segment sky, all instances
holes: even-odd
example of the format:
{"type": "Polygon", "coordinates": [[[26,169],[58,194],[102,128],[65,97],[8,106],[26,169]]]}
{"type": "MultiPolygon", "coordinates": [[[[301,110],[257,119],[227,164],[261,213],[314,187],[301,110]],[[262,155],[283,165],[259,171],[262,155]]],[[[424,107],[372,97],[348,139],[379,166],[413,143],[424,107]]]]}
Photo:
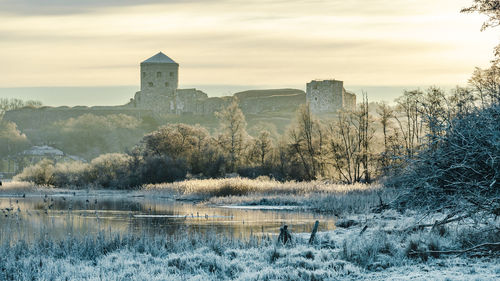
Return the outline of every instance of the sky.
{"type": "Polygon", "coordinates": [[[226,95],[240,89],[277,88],[305,88],[305,84],[312,79],[343,79],[345,87],[356,91],[367,90],[374,93],[374,100],[391,100],[396,90],[416,87],[465,85],[475,67],[487,67],[493,56],[492,50],[500,38],[497,30],[479,31],[485,16],[470,14],[460,14],[460,9],[471,4],[472,0],[257,0],[250,1],[232,0],[78,0],[0,0],[0,96],[30,97],[51,103],[80,104],[121,104],[139,89],[139,63],[160,51],[166,54],[180,64],[180,87],[196,87],[206,91],[211,96],[226,95]],[[93,98],[87,99],[85,93],[93,93],[93,98]]]}

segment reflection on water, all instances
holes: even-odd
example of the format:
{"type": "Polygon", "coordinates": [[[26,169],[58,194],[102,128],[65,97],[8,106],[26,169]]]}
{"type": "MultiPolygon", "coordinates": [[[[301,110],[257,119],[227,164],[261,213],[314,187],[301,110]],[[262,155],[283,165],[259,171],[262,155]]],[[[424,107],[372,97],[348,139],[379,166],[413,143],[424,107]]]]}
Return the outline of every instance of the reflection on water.
{"type": "Polygon", "coordinates": [[[46,233],[52,236],[59,237],[76,233],[83,234],[95,234],[101,231],[109,231],[125,234],[148,235],[155,235],[211,231],[239,238],[245,238],[251,235],[270,234],[278,234],[280,225],[287,224],[293,233],[310,232],[315,220],[320,220],[320,231],[334,229],[334,217],[289,210],[261,210],[253,208],[213,207],[179,202],[169,199],[141,197],[133,197],[123,192],[109,192],[99,193],[71,192],[71,193],[52,195],[48,196],[43,194],[16,198],[0,198],[0,241],[6,238],[31,240],[42,233],[46,233]]]}

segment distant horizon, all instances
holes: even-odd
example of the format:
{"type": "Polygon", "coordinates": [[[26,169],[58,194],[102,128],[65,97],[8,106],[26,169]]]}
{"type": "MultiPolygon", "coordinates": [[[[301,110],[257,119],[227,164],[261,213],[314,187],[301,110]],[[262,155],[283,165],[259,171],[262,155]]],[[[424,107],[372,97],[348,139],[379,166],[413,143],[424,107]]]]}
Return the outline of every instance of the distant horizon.
{"type": "MultiPolygon", "coordinates": [[[[140,86],[130,85],[116,85],[114,86],[51,86],[29,87],[0,87],[0,98],[15,98],[25,100],[36,100],[41,102],[45,106],[113,106],[122,105],[128,103],[135,93],[140,90],[140,86]]],[[[405,90],[424,89],[434,86],[441,88],[447,92],[458,85],[412,85],[390,86],[368,85],[349,85],[344,82],[345,89],[355,93],[359,99],[363,91],[367,93],[370,102],[377,102],[384,101],[389,103],[393,103],[394,99],[402,95],[405,90]]],[[[239,85],[217,84],[207,85],[182,85],[178,88],[195,88],[204,92],[210,97],[232,96],[235,93],[250,90],[283,89],[288,88],[293,89],[297,89],[305,91],[305,83],[302,85],[239,85]]]]}

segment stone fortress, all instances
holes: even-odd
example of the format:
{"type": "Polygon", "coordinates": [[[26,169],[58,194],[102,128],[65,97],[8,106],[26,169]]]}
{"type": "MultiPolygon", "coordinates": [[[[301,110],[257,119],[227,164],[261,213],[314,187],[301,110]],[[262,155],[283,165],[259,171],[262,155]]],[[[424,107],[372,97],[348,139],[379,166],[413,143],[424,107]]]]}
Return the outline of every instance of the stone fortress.
{"type": "Polygon", "coordinates": [[[314,80],[308,83],[306,92],[298,89],[282,89],[252,90],[236,93],[232,96],[218,97],[210,97],[205,93],[196,89],[179,89],[179,64],[161,52],[140,63],[140,70],[141,88],[127,104],[118,106],[81,106],[69,107],[65,106],[55,107],[46,106],[39,108],[24,108],[5,112],[4,119],[15,123],[25,132],[39,132],[42,136],[44,126],[62,120],[66,120],[88,114],[103,116],[115,114],[124,114],[136,117],[140,119],[148,117],[158,120],[177,122],[197,122],[207,126],[213,122],[213,114],[231,103],[236,97],[242,111],[249,120],[275,123],[278,128],[285,128],[301,104],[309,102],[312,112],[317,115],[334,114],[340,109],[354,109],[356,104],[356,96],[344,89],[342,81],[332,80],[314,80]],[[194,118],[189,118],[190,114],[194,118]]]}
{"type": "Polygon", "coordinates": [[[332,80],[314,80],[307,84],[306,93],[300,90],[289,89],[271,90],[256,90],[237,93],[232,97],[210,97],[205,93],[196,89],[178,89],[179,71],[179,64],[161,52],[140,63],[141,90],[135,94],[129,105],[139,109],[148,109],[156,113],[187,114],[199,115],[212,114],[230,103],[234,97],[238,98],[242,112],[250,114],[257,114],[265,112],[285,111],[296,110],[300,104],[309,103],[314,114],[334,113],[341,109],[354,109],[356,104],[356,95],[348,92],[344,89],[342,81],[332,80]]]}

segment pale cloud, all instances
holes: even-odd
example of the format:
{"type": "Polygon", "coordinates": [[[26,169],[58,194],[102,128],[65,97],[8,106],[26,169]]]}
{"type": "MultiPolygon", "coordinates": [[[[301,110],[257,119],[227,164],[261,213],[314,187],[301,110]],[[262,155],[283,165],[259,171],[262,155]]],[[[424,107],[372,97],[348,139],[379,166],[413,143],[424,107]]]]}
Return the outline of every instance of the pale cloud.
{"type": "MultiPolygon", "coordinates": [[[[92,13],[111,8],[125,8],[130,7],[134,9],[139,6],[154,5],[162,5],[168,8],[174,6],[178,9],[189,9],[198,8],[203,12],[215,11],[222,12],[232,12],[236,10],[251,12],[255,11],[261,15],[253,17],[257,19],[264,17],[263,12],[273,12],[274,18],[276,17],[276,12],[286,15],[304,14],[303,12],[343,13],[360,14],[375,14],[379,15],[390,14],[414,14],[419,11],[424,11],[428,8],[433,9],[425,3],[434,3],[429,1],[415,0],[396,1],[386,0],[265,0],[142,0],[75,0],[71,1],[65,0],[0,0],[1,11],[6,14],[27,15],[56,15],[92,13]]],[[[432,7],[443,7],[453,1],[440,1],[432,7]]]]}
{"type": "Polygon", "coordinates": [[[159,51],[165,52],[181,65],[181,84],[207,84],[273,85],[277,87],[301,84],[315,78],[338,78],[355,85],[409,85],[465,83],[474,66],[485,66],[491,58],[491,51],[499,38],[493,31],[479,33],[482,17],[460,14],[459,10],[471,2],[467,0],[409,0],[403,1],[375,0],[367,1],[321,0],[309,1],[299,0],[277,1],[265,0],[243,1],[236,0],[218,1],[146,1],[105,0],[101,1],[52,1],[32,0],[0,1],[0,9],[3,13],[0,28],[0,60],[3,66],[0,70],[0,86],[39,86],[132,85],[138,83],[138,63],[159,51]]]}
{"type": "Polygon", "coordinates": [[[167,4],[171,4],[193,2],[212,1],[210,0],[139,0],[60,0],[17,0],[13,1],[9,0],[0,0],[0,7],[3,12],[4,13],[20,15],[54,15],[69,14],[92,13],[106,8],[134,6],[159,3],[167,4]]]}

